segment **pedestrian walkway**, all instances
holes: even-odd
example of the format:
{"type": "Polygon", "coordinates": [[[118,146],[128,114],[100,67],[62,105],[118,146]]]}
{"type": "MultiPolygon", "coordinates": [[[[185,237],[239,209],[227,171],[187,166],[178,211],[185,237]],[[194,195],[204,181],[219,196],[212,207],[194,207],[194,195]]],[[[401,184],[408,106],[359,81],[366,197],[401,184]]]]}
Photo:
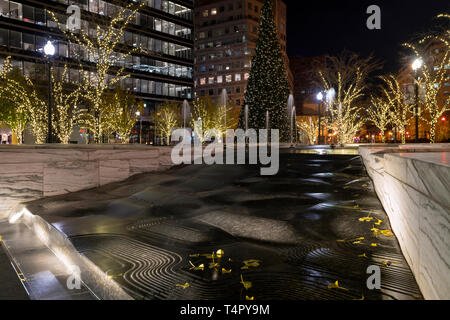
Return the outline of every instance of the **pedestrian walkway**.
{"type": "Polygon", "coordinates": [[[0,223],[0,233],[2,236],[2,248],[0,252],[0,299],[6,299],[11,300],[20,299],[43,300],[90,300],[95,298],[89,290],[83,285],[80,290],[69,290],[66,284],[67,280],[70,275],[61,261],[56,257],[52,251],[45,246],[41,242],[28,227],[23,224],[17,224],[11,225],[7,220],[0,223]]]}
{"type": "Polygon", "coordinates": [[[29,300],[28,295],[16,271],[11,263],[1,239],[0,240],[0,296],[0,300],[10,299],[13,300],[29,300]]]}

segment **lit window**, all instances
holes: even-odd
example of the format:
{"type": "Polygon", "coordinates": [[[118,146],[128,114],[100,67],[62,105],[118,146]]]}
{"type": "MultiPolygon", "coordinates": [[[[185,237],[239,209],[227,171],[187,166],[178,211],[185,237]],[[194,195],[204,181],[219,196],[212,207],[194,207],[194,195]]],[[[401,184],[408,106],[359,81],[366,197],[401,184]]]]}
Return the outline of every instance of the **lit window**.
{"type": "Polygon", "coordinates": [[[209,77],[208,80],[208,84],[214,84],[214,77],[209,77]]]}
{"type": "Polygon", "coordinates": [[[223,77],[221,76],[217,76],[217,83],[222,83],[223,81],[223,77]]]}
{"type": "Polygon", "coordinates": [[[232,75],[227,75],[226,78],[226,82],[232,82],[232,75]]]}
{"type": "Polygon", "coordinates": [[[235,74],[235,81],[241,81],[241,74],[235,74]]]}
{"type": "Polygon", "coordinates": [[[206,78],[201,78],[200,81],[200,85],[205,85],[206,83],[206,78]]]}
{"type": "Polygon", "coordinates": [[[211,15],[216,15],[217,13],[217,9],[216,8],[212,8],[211,11],[211,15]]]}
{"type": "Polygon", "coordinates": [[[248,80],[249,76],[249,73],[245,73],[244,75],[244,79],[247,80],[248,80]]]}
{"type": "Polygon", "coordinates": [[[204,10],[202,14],[204,18],[205,17],[208,17],[209,13],[208,10],[204,10]]]}

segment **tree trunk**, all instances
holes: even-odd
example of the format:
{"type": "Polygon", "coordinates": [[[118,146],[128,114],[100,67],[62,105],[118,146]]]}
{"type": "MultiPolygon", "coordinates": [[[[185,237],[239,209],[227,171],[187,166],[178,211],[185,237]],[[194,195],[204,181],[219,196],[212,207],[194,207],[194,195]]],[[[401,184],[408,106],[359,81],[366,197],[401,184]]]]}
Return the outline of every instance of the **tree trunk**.
{"type": "Polygon", "coordinates": [[[433,121],[431,124],[430,129],[430,143],[435,143],[436,129],[436,122],[433,121]]]}

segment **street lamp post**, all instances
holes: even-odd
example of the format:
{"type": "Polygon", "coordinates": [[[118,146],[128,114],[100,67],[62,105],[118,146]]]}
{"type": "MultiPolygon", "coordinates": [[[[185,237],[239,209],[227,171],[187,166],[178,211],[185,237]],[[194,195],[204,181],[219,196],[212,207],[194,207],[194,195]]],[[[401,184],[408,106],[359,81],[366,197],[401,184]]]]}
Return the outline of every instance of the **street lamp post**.
{"type": "Polygon", "coordinates": [[[321,104],[323,100],[323,96],[322,92],[319,92],[316,97],[318,101],[318,122],[319,120],[318,127],[319,134],[318,139],[318,143],[320,146],[321,142],[321,104]]]}
{"type": "Polygon", "coordinates": [[[51,78],[51,65],[52,61],[51,59],[53,55],[54,55],[56,50],[54,46],[50,40],[49,40],[45,46],[44,47],[44,52],[48,59],[47,58],[48,64],[48,124],[47,143],[52,143],[53,141],[52,130],[52,124],[51,126],[52,118],[52,113],[51,92],[52,83],[51,78]]]}
{"type": "Polygon", "coordinates": [[[419,135],[418,115],[419,111],[418,105],[419,103],[419,93],[418,74],[418,70],[422,67],[423,61],[419,58],[417,58],[412,64],[412,69],[414,70],[415,86],[415,132],[416,130],[415,139],[415,143],[418,143],[419,135]]]}
{"type": "Polygon", "coordinates": [[[140,120],[140,128],[139,139],[139,143],[142,144],[142,119],[140,111],[137,111],[136,114],[136,116],[138,116],[140,120]]]}

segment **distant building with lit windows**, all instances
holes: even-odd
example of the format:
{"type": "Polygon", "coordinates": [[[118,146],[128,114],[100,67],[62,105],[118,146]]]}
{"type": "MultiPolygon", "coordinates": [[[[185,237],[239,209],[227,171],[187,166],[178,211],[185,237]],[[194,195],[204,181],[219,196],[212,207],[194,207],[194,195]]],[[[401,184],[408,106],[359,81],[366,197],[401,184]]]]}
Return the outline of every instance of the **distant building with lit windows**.
{"type": "MultiPolygon", "coordinates": [[[[261,8],[263,4],[261,0],[196,0],[195,5],[195,63],[194,67],[195,85],[195,93],[197,97],[208,95],[214,100],[219,97],[223,89],[227,89],[228,97],[237,105],[242,106],[244,101],[244,95],[250,71],[252,58],[255,52],[261,8]]],[[[286,53],[286,6],[282,0],[274,0],[274,14],[281,47],[284,55],[291,85],[293,81],[286,53]]]]}

